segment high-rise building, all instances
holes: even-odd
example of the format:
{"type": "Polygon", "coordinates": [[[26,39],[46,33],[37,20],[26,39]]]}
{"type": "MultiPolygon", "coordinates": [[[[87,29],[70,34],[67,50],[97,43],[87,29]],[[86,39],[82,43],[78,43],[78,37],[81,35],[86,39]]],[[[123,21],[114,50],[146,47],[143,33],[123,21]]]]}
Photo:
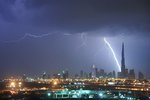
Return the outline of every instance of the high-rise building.
{"type": "Polygon", "coordinates": [[[128,77],[128,69],[126,67],[125,72],[125,77],[128,77]]]}
{"type": "Polygon", "coordinates": [[[96,68],[94,64],[92,67],[92,78],[95,78],[96,76],[96,68]]]}
{"type": "Polygon", "coordinates": [[[113,78],[116,78],[116,74],[114,70],[113,73],[113,78]]]}
{"type": "Polygon", "coordinates": [[[77,74],[75,74],[75,78],[79,78],[79,75],[77,74]]]}
{"type": "Polygon", "coordinates": [[[128,78],[131,79],[135,79],[135,74],[134,69],[131,69],[129,72],[128,78]]]}
{"type": "Polygon", "coordinates": [[[124,43],[122,43],[122,47],[121,56],[121,72],[118,72],[118,77],[121,78],[127,78],[128,76],[128,69],[125,68],[125,60],[124,47],[124,43]]]}
{"type": "Polygon", "coordinates": [[[116,73],[118,74],[118,78],[122,78],[122,73],[120,72],[116,73]]]}
{"type": "Polygon", "coordinates": [[[122,43],[122,49],[121,56],[122,54],[121,63],[121,70],[122,78],[125,78],[126,74],[125,76],[125,62],[124,49],[124,43],[122,43]]]}
{"type": "Polygon", "coordinates": [[[66,78],[69,78],[69,71],[67,69],[66,74],[66,78]]]}
{"type": "Polygon", "coordinates": [[[83,70],[81,70],[80,73],[80,78],[83,78],[83,70]]]}
{"type": "Polygon", "coordinates": [[[22,77],[22,78],[24,82],[27,78],[25,74],[24,73],[22,77]]]}
{"type": "Polygon", "coordinates": [[[83,77],[85,78],[89,78],[87,71],[86,73],[85,71],[83,77]]]}
{"type": "Polygon", "coordinates": [[[113,78],[113,73],[111,72],[109,72],[107,76],[107,77],[112,78],[113,78]]]}
{"type": "Polygon", "coordinates": [[[104,69],[100,69],[99,74],[100,77],[104,77],[105,72],[104,69]]]}
{"type": "Polygon", "coordinates": [[[92,72],[89,73],[89,78],[94,78],[92,76],[92,72]]]}
{"type": "Polygon", "coordinates": [[[69,72],[64,70],[62,72],[62,78],[65,79],[69,77],[69,72]]]}
{"type": "Polygon", "coordinates": [[[144,74],[141,72],[139,72],[138,75],[138,79],[144,79],[144,74]]]}
{"type": "Polygon", "coordinates": [[[95,72],[97,79],[99,77],[99,73],[98,68],[95,68],[95,72]]]}
{"type": "Polygon", "coordinates": [[[43,72],[42,77],[42,79],[46,79],[46,72],[43,72]]]}

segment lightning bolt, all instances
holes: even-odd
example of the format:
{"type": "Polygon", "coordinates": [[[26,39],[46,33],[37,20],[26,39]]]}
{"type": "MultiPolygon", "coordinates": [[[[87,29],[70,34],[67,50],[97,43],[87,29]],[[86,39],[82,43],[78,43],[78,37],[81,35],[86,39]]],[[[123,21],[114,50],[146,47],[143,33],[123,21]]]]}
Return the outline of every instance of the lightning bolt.
{"type": "Polygon", "coordinates": [[[115,53],[109,42],[107,41],[105,37],[104,38],[104,42],[107,44],[111,51],[115,60],[118,67],[119,71],[121,71],[121,68],[117,58],[115,53]]]}
{"type": "MultiPolygon", "coordinates": [[[[28,37],[36,38],[40,38],[52,35],[53,34],[55,33],[50,33],[38,35],[27,33],[25,33],[24,36],[21,37],[21,38],[14,40],[6,41],[2,41],[0,42],[7,43],[14,43],[19,42],[23,40],[28,37]]],[[[73,34],[65,33],[62,35],[67,36],[71,36],[73,34]]]]}
{"type": "Polygon", "coordinates": [[[83,46],[87,46],[87,40],[86,33],[81,33],[81,38],[83,42],[82,43],[83,46]]]}
{"type": "Polygon", "coordinates": [[[82,48],[82,47],[86,47],[87,45],[87,34],[83,32],[84,33],[80,33],[77,35],[81,36],[79,38],[81,39],[81,43],[76,49],[76,51],[80,51],[78,50],[82,48]]]}
{"type": "Polygon", "coordinates": [[[80,36],[82,43],[79,48],[86,46],[87,46],[87,34],[85,33],[81,33],[80,36]]]}
{"type": "Polygon", "coordinates": [[[14,40],[7,41],[3,41],[1,42],[8,43],[12,43],[19,42],[23,40],[28,37],[36,38],[40,38],[45,37],[53,34],[51,33],[49,33],[40,35],[36,35],[28,33],[25,33],[24,36],[21,37],[21,38],[14,40]]]}

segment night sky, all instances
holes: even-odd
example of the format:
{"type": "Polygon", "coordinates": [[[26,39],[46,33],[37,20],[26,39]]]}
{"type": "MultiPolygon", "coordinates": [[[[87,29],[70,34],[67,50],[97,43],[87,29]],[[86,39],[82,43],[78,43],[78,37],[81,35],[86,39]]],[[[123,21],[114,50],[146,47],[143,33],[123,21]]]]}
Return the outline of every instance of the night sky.
{"type": "Polygon", "coordinates": [[[25,74],[33,76],[34,75],[41,75],[45,71],[50,74],[56,73],[62,70],[68,70],[72,74],[79,73],[81,69],[90,72],[90,68],[94,63],[97,68],[103,68],[108,72],[113,70],[118,71],[116,63],[110,50],[106,44],[103,39],[105,37],[110,43],[113,48],[120,63],[121,61],[121,45],[123,41],[125,44],[125,53],[126,67],[130,69],[134,68],[137,75],[137,71],[142,71],[149,79],[150,75],[149,71],[150,69],[150,0],[0,0],[0,76],[15,75],[21,75],[25,74]]]}

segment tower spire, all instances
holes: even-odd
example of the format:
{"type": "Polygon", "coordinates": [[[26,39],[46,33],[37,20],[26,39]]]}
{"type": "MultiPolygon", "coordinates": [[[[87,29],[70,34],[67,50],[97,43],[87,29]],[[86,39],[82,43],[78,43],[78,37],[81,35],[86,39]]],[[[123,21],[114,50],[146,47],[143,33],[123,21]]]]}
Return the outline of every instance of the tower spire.
{"type": "Polygon", "coordinates": [[[121,67],[125,67],[125,63],[124,50],[124,41],[122,44],[122,56],[121,67]]]}
{"type": "Polygon", "coordinates": [[[125,63],[124,50],[124,41],[122,44],[122,53],[121,51],[122,55],[121,64],[121,68],[122,76],[125,77],[125,63]]]}

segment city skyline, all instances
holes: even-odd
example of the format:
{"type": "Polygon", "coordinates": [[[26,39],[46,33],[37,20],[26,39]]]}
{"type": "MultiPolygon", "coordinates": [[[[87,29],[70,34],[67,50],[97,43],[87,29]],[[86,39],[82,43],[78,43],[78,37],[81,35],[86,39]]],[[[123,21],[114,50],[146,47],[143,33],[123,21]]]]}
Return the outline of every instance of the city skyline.
{"type": "Polygon", "coordinates": [[[125,0],[121,1],[117,0],[114,1],[98,0],[93,1],[89,0],[84,1],[76,0],[70,1],[68,0],[64,1],[32,0],[0,0],[0,68],[1,72],[0,77],[11,75],[19,75],[28,74],[33,76],[38,75],[45,71],[48,73],[56,73],[62,70],[69,70],[73,74],[77,73],[84,69],[88,72],[90,72],[90,66],[95,65],[99,69],[103,69],[108,72],[115,70],[117,73],[119,70],[115,60],[108,46],[103,39],[105,37],[112,47],[115,53],[117,60],[121,66],[121,47],[123,41],[125,45],[124,52],[125,50],[125,67],[129,69],[133,69],[138,76],[139,71],[143,73],[146,78],[150,78],[149,68],[150,64],[149,60],[150,58],[150,51],[149,53],[150,45],[150,27],[149,23],[150,19],[150,2],[147,0],[142,1],[138,0],[125,0]]]}
{"type": "Polygon", "coordinates": [[[114,100],[149,100],[150,98],[150,42],[150,0],[0,0],[0,100],[43,100],[64,99],[75,100],[73,99],[114,100]]]}

